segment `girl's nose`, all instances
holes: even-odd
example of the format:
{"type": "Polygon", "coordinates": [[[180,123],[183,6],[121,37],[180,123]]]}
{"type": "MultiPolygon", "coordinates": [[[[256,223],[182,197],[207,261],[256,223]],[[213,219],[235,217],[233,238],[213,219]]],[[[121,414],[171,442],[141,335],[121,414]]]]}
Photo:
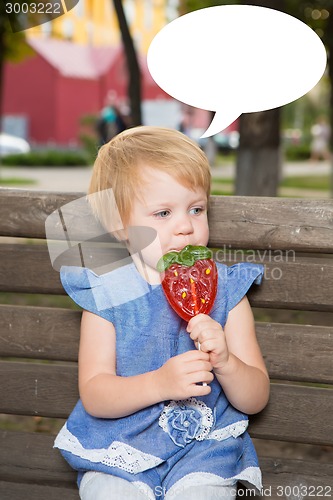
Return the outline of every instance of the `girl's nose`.
{"type": "Polygon", "coordinates": [[[181,217],[176,221],[175,230],[176,234],[185,234],[187,235],[193,233],[193,227],[192,222],[190,216],[186,215],[185,215],[181,217]]]}

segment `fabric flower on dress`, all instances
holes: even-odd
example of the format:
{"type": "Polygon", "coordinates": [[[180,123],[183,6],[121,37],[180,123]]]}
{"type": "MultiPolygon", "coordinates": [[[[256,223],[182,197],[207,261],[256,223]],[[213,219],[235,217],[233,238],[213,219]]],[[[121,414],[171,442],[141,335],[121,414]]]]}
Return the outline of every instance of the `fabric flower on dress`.
{"type": "Polygon", "coordinates": [[[164,409],[159,419],[159,425],[170,437],[176,445],[183,448],[194,439],[199,440],[204,440],[209,433],[213,425],[214,420],[212,410],[201,401],[194,398],[180,401],[171,401],[164,409]]]}

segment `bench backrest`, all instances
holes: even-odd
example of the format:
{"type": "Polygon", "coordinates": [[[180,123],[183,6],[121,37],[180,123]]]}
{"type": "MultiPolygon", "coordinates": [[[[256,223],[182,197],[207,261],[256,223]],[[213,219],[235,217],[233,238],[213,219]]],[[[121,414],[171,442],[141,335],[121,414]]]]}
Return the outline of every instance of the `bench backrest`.
{"type": "MultiPolygon", "coordinates": [[[[324,312],[333,314],[333,201],[245,197],[212,197],[210,211],[210,244],[218,260],[230,265],[238,261],[265,263],[265,279],[260,287],[253,287],[249,293],[250,304],[255,308],[324,312]]],[[[77,401],[77,357],[81,311],[65,308],[6,304],[0,307],[0,414],[38,416],[65,419],[77,401]]],[[[272,381],[270,402],[265,410],[251,419],[250,434],[256,438],[333,446],[333,326],[256,321],[257,334],[272,381]]],[[[0,188],[0,292],[64,295],[58,273],[51,265],[45,239],[45,221],[48,215],[63,205],[84,195],[77,193],[32,192],[0,188]]],[[[53,436],[1,430],[0,463],[0,498],[27,498],[27,488],[38,498],[59,498],[64,490],[66,498],[78,498],[74,485],[75,476],[52,446],[53,436]]],[[[306,466],[288,461],[283,465],[263,456],[262,463],[267,485],[282,485],[292,477],[310,477],[308,484],[324,484],[311,465],[306,466]]],[[[320,474],[327,476],[326,485],[333,485],[333,464],[321,464],[320,474]]]]}

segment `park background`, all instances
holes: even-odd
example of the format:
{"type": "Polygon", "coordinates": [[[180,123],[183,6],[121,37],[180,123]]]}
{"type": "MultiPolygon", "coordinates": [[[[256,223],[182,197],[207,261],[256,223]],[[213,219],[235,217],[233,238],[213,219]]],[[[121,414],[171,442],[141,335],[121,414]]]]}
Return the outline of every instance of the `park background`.
{"type": "MultiPolygon", "coordinates": [[[[14,13],[10,19],[3,13],[0,29],[0,49],[2,132],[25,138],[30,143],[32,150],[28,155],[12,156],[2,159],[3,166],[91,166],[98,150],[97,120],[102,109],[112,97],[130,125],[145,124],[179,128],[183,120],[187,121],[186,131],[197,141],[212,119],[212,112],[191,108],[170,97],[155,84],[148,71],[146,57],[149,45],[156,33],[165,25],[180,15],[203,7],[240,3],[235,1],[221,2],[190,0],[79,0],[74,7],[65,14],[35,27],[32,23],[43,19],[32,19],[30,28],[13,33],[13,28],[19,31],[22,20],[14,13]]],[[[242,2],[281,10],[301,20],[314,29],[327,48],[328,64],[324,75],[316,86],[305,96],[283,107],[260,113],[246,114],[225,130],[203,143],[211,162],[214,179],[214,193],[245,195],[330,197],[333,192],[333,168],[328,160],[309,164],[311,140],[311,129],[319,117],[324,117],[332,124],[332,71],[329,54],[333,52],[333,6],[331,0],[302,1],[288,0],[257,1],[253,2],[242,2]],[[301,168],[286,168],[290,161],[301,168]]],[[[0,185],[39,186],[35,174],[22,176],[22,172],[5,170],[1,172],[0,185]]],[[[218,48],[216,62],[226,73],[229,68],[223,68],[223,53],[232,51],[232,39],[229,46],[218,48]]],[[[65,173],[63,186],[69,185],[65,173]]]]}
{"type": "MultiPolygon", "coordinates": [[[[163,26],[180,15],[198,8],[235,3],[230,2],[151,0],[80,0],[75,7],[59,18],[25,30],[13,32],[13,27],[19,20],[7,18],[5,12],[1,12],[0,45],[2,131],[25,138],[31,146],[31,152],[25,155],[12,155],[2,158],[0,186],[35,189],[85,191],[88,185],[92,162],[98,151],[96,124],[100,112],[111,93],[129,120],[130,125],[148,124],[178,127],[184,116],[190,117],[192,132],[197,140],[199,133],[211,120],[211,114],[186,107],[168,96],[153,83],[146,66],[146,53],[152,38],[163,26]]],[[[324,76],[315,88],[304,97],[280,109],[244,115],[213,144],[214,153],[212,157],[213,189],[214,194],[231,195],[282,196],[322,198],[332,197],[332,161],[310,161],[311,127],[319,116],[325,116],[332,125],[332,65],[328,56],[328,65],[324,76]],[[250,162],[250,181],[243,169],[245,156],[250,162]],[[229,138],[234,131],[238,140],[235,147],[231,147],[229,138]]],[[[289,13],[310,25],[322,39],[329,55],[333,53],[333,6],[331,0],[313,1],[274,0],[258,1],[241,3],[266,6],[289,13]]],[[[37,296],[0,293],[1,303],[22,304],[74,307],[67,297],[37,296]]],[[[38,417],[9,417],[1,415],[1,426],[5,428],[22,428],[43,432],[57,431],[52,420],[38,417]]],[[[332,325],[332,313],[279,312],[279,321],[332,325]]],[[[282,443],[280,452],[296,458],[308,454],[320,458],[332,453],[331,449],[300,445],[286,448],[282,443]]],[[[262,321],[274,321],[276,312],[257,309],[254,314],[262,321]]],[[[223,65],[223,50],[233,50],[231,40],[230,47],[222,47],[216,63],[223,65]]],[[[279,446],[276,442],[266,446],[279,446]]]]}

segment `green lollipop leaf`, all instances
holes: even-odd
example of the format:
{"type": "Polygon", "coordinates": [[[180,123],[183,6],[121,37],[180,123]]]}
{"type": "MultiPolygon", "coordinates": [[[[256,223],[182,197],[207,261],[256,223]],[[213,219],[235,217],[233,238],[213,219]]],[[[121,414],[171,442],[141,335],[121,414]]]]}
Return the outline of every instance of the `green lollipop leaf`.
{"type": "Polygon", "coordinates": [[[193,266],[197,260],[212,259],[212,251],[204,246],[197,246],[187,245],[179,252],[173,251],[166,254],[160,258],[157,264],[157,269],[160,273],[166,270],[174,263],[177,263],[189,267],[193,266]]]}
{"type": "Polygon", "coordinates": [[[178,255],[178,252],[169,252],[160,258],[157,264],[157,268],[158,272],[162,272],[169,268],[176,260],[178,255]]]}

